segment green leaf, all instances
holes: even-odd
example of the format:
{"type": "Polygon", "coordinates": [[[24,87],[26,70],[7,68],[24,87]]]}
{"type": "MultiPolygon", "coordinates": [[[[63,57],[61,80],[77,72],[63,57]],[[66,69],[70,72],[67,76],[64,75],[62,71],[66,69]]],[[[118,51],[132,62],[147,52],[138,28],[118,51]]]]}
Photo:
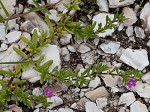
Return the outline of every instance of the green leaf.
{"type": "Polygon", "coordinates": [[[12,84],[16,84],[19,85],[23,84],[27,82],[26,80],[15,80],[17,81],[13,81],[12,84]]]}
{"type": "Polygon", "coordinates": [[[34,48],[35,47],[37,47],[38,39],[37,41],[38,36],[36,28],[33,33],[32,40],[34,48]]]}
{"type": "Polygon", "coordinates": [[[47,25],[48,23],[49,28],[49,32],[51,37],[55,36],[54,35],[54,29],[48,15],[46,15],[45,18],[47,25]]]}
{"type": "Polygon", "coordinates": [[[0,24],[3,20],[3,18],[0,14],[0,24]]]}
{"type": "Polygon", "coordinates": [[[28,57],[23,51],[15,47],[13,47],[13,50],[24,58],[27,59],[28,57]]]}
{"type": "Polygon", "coordinates": [[[11,72],[10,71],[0,70],[0,74],[4,74],[11,75],[11,72]]]}
{"type": "Polygon", "coordinates": [[[32,42],[25,37],[24,36],[20,36],[21,40],[27,44],[30,45],[32,45],[32,42]]]}
{"type": "Polygon", "coordinates": [[[10,16],[4,5],[1,0],[0,1],[1,6],[5,13],[7,17],[11,17],[10,16]]]}

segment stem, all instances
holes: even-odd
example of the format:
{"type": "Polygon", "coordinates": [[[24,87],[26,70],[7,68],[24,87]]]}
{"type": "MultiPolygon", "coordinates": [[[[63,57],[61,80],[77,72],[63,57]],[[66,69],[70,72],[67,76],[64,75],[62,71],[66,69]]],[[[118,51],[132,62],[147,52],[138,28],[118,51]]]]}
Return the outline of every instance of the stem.
{"type": "MultiPolygon", "coordinates": [[[[15,19],[19,17],[22,17],[26,15],[32,11],[28,11],[30,12],[26,12],[21,14],[17,14],[8,18],[7,18],[2,21],[5,21],[15,19]]],[[[56,5],[62,1],[63,0],[59,0],[58,2],[51,4],[47,4],[42,6],[36,7],[39,8],[46,8],[44,7],[50,8],[54,7],[56,5]]]]}

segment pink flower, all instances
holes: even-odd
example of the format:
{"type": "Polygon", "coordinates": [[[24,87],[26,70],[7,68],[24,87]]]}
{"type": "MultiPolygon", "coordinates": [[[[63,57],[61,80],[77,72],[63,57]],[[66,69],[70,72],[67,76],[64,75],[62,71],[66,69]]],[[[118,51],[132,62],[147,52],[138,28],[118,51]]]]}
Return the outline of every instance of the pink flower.
{"type": "Polygon", "coordinates": [[[129,89],[131,89],[131,88],[136,86],[137,80],[133,78],[129,78],[126,84],[129,89]]]}
{"type": "Polygon", "coordinates": [[[47,87],[46,87],[43,92],[46,96],[51,97],[54,95],[53,91],[49,89],[51,88],[47,87]]]}

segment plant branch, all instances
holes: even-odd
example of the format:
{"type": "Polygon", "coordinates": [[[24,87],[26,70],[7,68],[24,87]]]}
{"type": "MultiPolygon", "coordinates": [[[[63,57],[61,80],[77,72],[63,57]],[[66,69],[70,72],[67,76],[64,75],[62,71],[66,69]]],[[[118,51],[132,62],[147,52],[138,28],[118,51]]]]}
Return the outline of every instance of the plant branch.
{"type": "MultiPolygon", "coordinates": [[[[5,21],[14,19],[25,16],[26,15],[30,13],[31,12],[33,11],[28,11],[30,12],[25,12],[21,14],[17,14],[3,20],[5,21]]],[[[45,7],[49,8],[52,8],[53,7],[62,1],[63,0],[59,0],[58,2],[51,4],[47,4],[42,6],[36,7],[39,8],[47,8],[45,7]]]]}

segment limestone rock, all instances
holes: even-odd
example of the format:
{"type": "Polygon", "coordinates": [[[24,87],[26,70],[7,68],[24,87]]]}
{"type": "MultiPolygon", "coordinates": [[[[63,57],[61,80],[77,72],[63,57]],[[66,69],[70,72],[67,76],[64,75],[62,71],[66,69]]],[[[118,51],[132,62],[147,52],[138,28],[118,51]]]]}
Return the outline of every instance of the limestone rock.
{"type": "Polygon", "coordinates": [[[130,107],[130,112],[148,112],[148,110],[145,104],[143,104],[139,101],[137,101],[133,103],[130,107]]]}
{"type": "Polygon", "coordinates": [[[1,23],[0,24],[0,40],[5,40],[6,33],[5,30],[5,25],[1,23]]]}
{"type": "Polygon", "coordinates": [[[83,54],[81,54],[81,57],[84,63],[91,65],[95,63],[96,59],[95,55],[96,55],[95,51],[91,51],[83,54]]]}
{"type": "Polygon", "coordinates": [[[108,12],[109,8],[108,5],[108,1],[106,0],[97,0],[97,4],[99,7],[99,11],[101,11],[108,12]]]}
{"type": "Polygon", "coordinates": [[[22,79],[25,79],[32,83],[34,83],[40,80],[40,73],[38,71],[34,70],[34,66],[30,66],[29,68],[23,69],[22,75],[22,79]]]}
{"type": "Polygon", "coordinates": [[[85,53],[91,50],[85,43],[81,43],[83,44],[80,44],[79,48],[76,50],[81,53],[85,53]]]}
{"type": "Polygon", "coordinates": [[[135,50],[128,48],[127,49],[123,51],[123,53],[120,58],[120,60],[121,60],[128,65],[133,67],[135,69],[142,70],[147,66],[149,65],[148,54],[146,50],[144,49],[139,50],[135,50]]]}
{"type": "Polygon", "coordinates": [[[8,44],[15,42],[16,42],[20,39],[21,33],[20,31],[13,31],[9,33],[5,36],[7,40],[6,39],[5,43],[10,43],[8,44]]]}
{"type": "Polygon", "coordinates": [[[25,22],[21,24],[20,29],[26,32],[31,33],[35,27],[32,23],[31,21],[25,21],[25,22]]]}
{"type": "Polygon", "coordinates": [[[60,97],[56,96],[52,96],[51,98],[47,98],[47,102],[52,102],[52,105],[51,105],[46,108],[51,109],[52,109],[52,108],[60,105],[63,104],[63,101],[60,97]]]}
{"type": "MultiPolygon", "coordinates": [[[[26,18],[24,19],[31,21],[34,26],[39,28],[40,30],[41,32],[41,30],[48,31],[49,29],[48,25],[47,25],[43,19],[38,16],[35,12],[31,12],[23,17],[26,18]]],[[[25,9],[24,13],[25,12],[26,12],[30,9],[25,9]]]]}
{"type": "Polygon", "coordinates": [[[134,88],[132,90],[136,92],[137,92],[137,93],[140,97],[149,98],[150,98],[150,85],[146,83],[144,83],[138,82],[134,88]]]}
{"type": "Polygon", "coordinates": [[[86,102],[85,106],[86,110],[86,112],[104,112],[102,110],[98,108],[94,102],[86,102]]]}
{"type": "MultiPolygon", "coordinates": [[[[18,48],[18,44],[12,44],[6,51],[0,52],[0,62],[14,62],[21,61],[22,57],[16,53],[13,49],[13,47],[14,47],[18,48]]],[[[0,64],[0,69],[5,70],[10,70],[8,69],[13,70],[13,67],[16,65],[14,64],[0,64]]]]}
{"type": "Polygon", "coordinates": [[[145,34],[143,29],[139,27],[135,27],[134,30],[137,38],[138,37],[144,39],[146,35],[145,34]]]}
{"type": "Polygon", "coordinates": [[[131,104],[136,100],[134,95],[133,92],[128,92],[130,93],[123,93],[119,99],[119,105],[124,104],[127,106],[131,105],[131,104]]]}
{"type": "Polygon", "coordinates": [[[133,35],[133,26],[128,26],[126,30],[126,33],[128,37],[134,36],[133,35]]]}
{"type": "Polygon", "coordinates": [[[73,112],[73,110],[69,108],[61,108],[57,110],[60,112],[73,112]]]}
{"type": "Polygon", "coordinates": [[[98,77],[94,78],[96,79],[90,81],[89,86],[89,88],[96,88],[97,86],[101,84],[100,78],[98,77]]]}
{"type": "MultiPolygon", "coordinates": [[[[107,16],[111,19],[115,18],[114,17],[114,15],[113,14],[105,13],[100,13],[96,15],[95,15],[92,20],[94,24],[95,21],[96,23],[96,25],[94,29],[95,32],[98,28],[98,24],[101,23],[102,23],[102,27],[104,27],[106,23],[106,16],[107,16]]],[[[114,29],[109,29],[105,30],[103,33],[99,33],[98,36],[101,37],[109,36],[110,35],[111,36],[114,31],[114,29]]]]}
{"type": "Polygon", "coordinates": [[[57,16],[58,14],[58,12],[56,10],[52,9],[48,12],[50,12],[49,18],[52,20],[59,22],[58,21],[62,18],[57,16]]]}
{"type": "Polygon", "coordinates": [[[128,19],[124,21],[124,25],[126,26],[130,26],[134,24],[137,20],[137,18],[135,12],[133,11],[134,10],[128,7],[125,7],[125,9],[124,7],[122,12],[124,13],[125,18],[129,18],[128,19]]]}
{"type": "Polygon", "coordinates": [[[150,72],[146,73],[146,74],[142,76],[142,80],[147,83],[150,84],[150,72]]]}
{"type": "Polygon", "coordinates": [[[100,98],[98,98],[96,99],[96,103],[98,108],[102,109],[107,106],[108,102],[108,99],[104,97],[100,98]]]}
{"type": "Polygon", "coordinates": [[[129,5],[133,4],[135,0],[125,0],[120,2],[120,0],[109,0],[109,7],[112,8],[116,8],[129,5]]]}
{"type": "Polygon", "coordinates": [[[69,61],[70,59],[70,54],[67,48],[66,47],[62,47],[64,48],[61,48],[61,54],[64,60],[65,61],[69,61]]]}
{"type": "Polygon", "coordinates": [[[148,18],[150,15],[150,2],[147,2],[142,10],[140,16],[140,20],[141,18],[144,22],[144,26],[147,26],[147,23],[148,21],[149,23],[148,18]]]}
{"type": "Polygon", "coordinates": [[[105,97],[109,97],[109,93],[108,92],[104,86],[103,86],[101,87],[100,87],[92,91],[90,91],[86,93],[85,94],[86,97],[93,101],[96,101],[97,98],[105,97]]]}
{"type": "Polygon", "coordinates": [[[110,87],[117,86],[118,83],[121,78],[120,76],[116,76],[112,77],[112,75],[101,75],[103,76],[102,80],[103,79],[106,86],[106,87],[110,87]]]}
{"type": "Polygon", "coordinates": [[[118,50],[120,46],[120,42],[108,42],[110,43],[106,42],[104,44],[103,42],[100,46],[101,49],[106,53],[111,54],[115,54],[118,50]]]}

